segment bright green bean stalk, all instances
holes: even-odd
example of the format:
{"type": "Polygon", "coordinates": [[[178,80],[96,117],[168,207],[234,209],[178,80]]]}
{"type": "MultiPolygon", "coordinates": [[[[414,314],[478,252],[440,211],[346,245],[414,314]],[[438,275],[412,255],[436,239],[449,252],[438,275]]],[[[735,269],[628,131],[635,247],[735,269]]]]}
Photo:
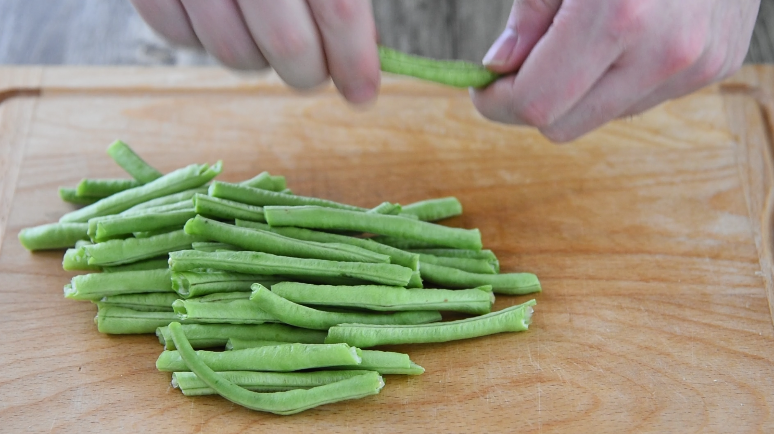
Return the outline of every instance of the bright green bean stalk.
{"type": "Polygon", "coordinates": [[[402,214],[407,214],[416,216],[419,220],[426,221],[435,221],[457,216],[462,214],[462,205],[456,197],[444,197],[446,198],[432,199],[416,202],[402,207],[402,214]]]}
{"type": "Polygon", "coordinates": [[[236,201],[255,206],[280,205],[294,206],[305,205],[311,205],[357,211],[366,211],[366,209],[350,205],[338,203],[333,201],[311,197],[291,195],[253,188],[242,185],[223,182],[219,181],[215,181],[210,186],[208,194],[214,197],[236,201]]]}
{"type": "Polygon", "coordinates": [[[532,306],[536,304],[535,300],[531,300],[525,303],[488,314],[461,320],[413,326],[393,326],[354,324],[343,324],[329,328],[327,343],[345,343],[362,348],[384,345],[445,342],[478,337],[497,333],[523,331],[528,329],[533,312],[532,306]]]}
{"type": "Polygon", "coordinates": [[[27,249],[32,251],[36,250],[59,249],[73,247],[77,241],[81,240],[88,239],[87,232],[89,226],[85,223],[54,223],[28,228],[22,229],[18,236],[20,243],[27,249]]]}
{"type": "Polygon", "coordinates": [[[378,393],[384,385],[382,378],[376,373],[372,372],[359,376],[306,390],[297,389],[285,392],[277,392],[269,394],[263,394],[246,390],[219,376],[199,358],[188,342],[179,323],[172,323],[169,328],[176,344],[180,349],[180,356],[190,370],[216,392],[228,400],[251,409],[259,411],[266,411],[279,414],[294,414],[310,408],[329,403],[343,400],[360,398],[378,393]]]}
{"type": "Polygon", "coordinates": [[[293,227],[271,227],[268,225],[236,219],[236,225],[240,227],[245,227],[255,229],[269,230],[283,236],[311,242],[348,244],[377,253],[389,256],[391,263],[409,268],[413,270],[418,270],[418,255],[414,254],[389,246],[384,245],[367,239],[353,237],[293,227]]]}
{"type": "Polygon", "coordinates": [[[263,211],[270,226],[295,226],[315,229],[342,230],[358,231],[384,235],[394,236],[451,247],[474,250],[481,250],[482,246],[480,232],[476,229],[469,230],[444,226],[390,215],[372,214],[360,212],[311,206],[288,207],[284,206],[266,206],[263,211]]]}
{"type": "Polygon", "coordinates": [[[203,185],[219,174],[223,165],[219,162],[211,166],[206,164],[200,165],[195,164],[173,172],[144,185],[115,194],[83,208],[66,214],[60,218],[60,222],[85,222],[94,217],[119,213],[146,201],[203,185]]]}
{"type": "Polygon", "coordinates": [[[166,227],[149,231],[133,232],[134,237],[140,239],[144,238],[148,238],[159,235],[166,234],[177,231],[183,229],[184,225],[180,224],[182,225],[178,225],[170,227],[166,227]]]}
{"type": "Polygon", "coordinates": [[[173,312],[172,303],[179,299],[177,294],[173,293],[140,293],[138,294],[124,294],[105,296],[100,300],[100,304],[104,306],[116,306],[131,309],[138,311],[159,312],[173,312]]]}
{"type": "Polygon", "coordinates": [[[119,214],[125,215],[151,208],[179,203],[185,201],[190,201],[191,206],[193,203],[191,200],[194,195],[198,193],[206,194],[209,187],[200,187],[196,188],[190,189],[156,198],[136,205],[119,214]]]}
{"type": "Polygon", "coordinates": [[[189,235],[182,230],[172,232],[141,239],[131,238],[123,240],[112,240],[85,247],[86,251],[89,256],[89,264],[108,266],[125,264],[155,257],[167,253],[191,248],[191,243],[204,240],[200,237],[189,235]]]}
{"type": "Polygon", "coordinates": [[[315,285],[293,282],[282,282],[272,286],[270,291],[285,299],[302,305],[359,308],[380,311],[425,311],[429,310],[452,311],[474,314],[484,314],[489,313],[494,302],[491,286],[483,286],[478,288],[461,290],[427,289],[409,289],[397,287],[370,285],[364,286],[343,286],[315,285]]]}
{"type": "Polygon", "coordinates": [[[98,313],[95,319],[99,332],[107,334],[146,334],[153,333],[160,327],[164,327],[175,321],[181,321],[174,312],[159,312],[139,311],[119,306],[103,305],[97,302],[98,308],[98,313]]]}
{"type": "MultiPolygon", "coordinates": [[[[444,247],[432,242],[423,241],[408,239],[400,237],[378,235],[380,236],[371,237],[370,240],[396,248],[408,251],[412,251],[418,249],[425,249],[444,248],[444,247]]],[[[469,250],[467,249],[451,249],[454,250],[469,250]]],[[[473,252],[478,252],[475,250],[470,250],[473,252]]]]}
{"type": "Polygon", "coordinates": [[[409,249],[410,252],[418,254],[427,254],[440,257],[465,258],[470,259],[483,259],[495,262],[499,260],[492,251],[487,249],[483,249],[479,251],[475,251],[459,249],[429,248],[426,249],[409,249]]]}
{"type": "Polygon", "coordinates": [[[216,293],[203,296],[190,300],[202,303],[213,302],[219,302],[239,300],[249,300],[250,292],[246,291],[239,291],[235,292],[228,292],[216,293]]]}
{"type": "Polygon", "coordinates": [[[79,196],[75,188],[59,187],[59,190],[58,190],[61,200],[71,203],[81,205],[89,205],[98,201],[103,197],[79,196]]]}
{"type": "Polygon", "coordinates": [[[76,187],[76,195],[83,197],[107,197],[122,191],[140,186],[141,184],[135,180],[131,179],[94,179],[84,178],[76,187]]]}
{"type": "MultiPolygon", "coordinates": [[[[187,199],[168,204],[149,207],[133,210],[128,210],[118,214],[98,217],[97,219],[102,219],[113,218],[117,216],[124,216],[126,217],[130,216],[145,215],[156,213],[163,213],[182,210],[190,210],[194,209],[193,203],[192,199],[187,199]]],[[[90,218],[90,222],[96,220],[90,218]]]]}
{"type": "Polygon", "coordinates": [[[395,204],[388,202],[384,202],[373,208],[366,211],[366,213],[372,213],[390,215],[397,215],[401,213],[402,208],[400,204],[395,204]]]}
{"type": "Polygon", "coordinates": [[[276,279],[262,275],[258,275],[226,272],[213,270],[201,271],[173,272],[171,276],[173,290],[178,293],[181,297],[187,299],[195,297],[200,297],[212,294],[233,292],[240,291],[251,291],[250,285],[257,282],[270,286],[283,280],[281,279],[276,279]]]}
{"type": "MultiPolygon", "coordinates": [[[[332,371],[294,372],[266,372],[244,371],[229,371],[217,372],[217,375],[245,389],[257,392],[278,392],[299,389],[307,389],[328,384],[358,376],[368,372],[361,370],[336,370],[332,371]]],[[[208,386],[192,372],[174,372],[172,376],[172,387],[179,388],[185,396],[199,396],[217,394],[214,390],[208,386]]]]}
{"type": "Polygon", "coordinates": [[[353,312],[328,312],[314,309],[291,302],[276,294],[259,284],[253,284],[253,294],[249,297],[259,308],[282,322],[299,327],[321,330],[327,329],[338,324],[348,323],[369,324],[423,324],[442,320],[438,311],[412,311],[389,314],[353,312]]]}
{"type": "MultiPolygon", "coordinates": [[[[334,366],[347,366],[353,368],[360,364],[361,358],[357,353],[357,349],[346,344],[337,344],[333,345],[317,344],[286,343],[281,345],[250,348],[225,352],[197,351],[197,356],[210,368],[217,371],[254,371],[287,372],[334,366]]],[[[162,352],[155,365],[159,371],[174,372],[181,372],[189,370],[180,355],[178,341],[174,341],[179,350],[162,352]]]]}
{"type": "Polygon", "coordinates": [[[383,46],[379,46],[379,55],[382,71],[409,76],[451,86],[464,88],[473,87],[485,87],[497,79],[499,75],[485,68],[484,66],[463,61],[456,61],[438,60],[406,54],[383,46]]]}
{"type": "Polygon", "coordinates": [[[63,269],[67,271],[101,271],[102,267],[88,264],[88,259],[83,245],[75,248],[69,249],[65,252],[63,259],[63,269]]]}
{"type": "MultiPolygon", "coordinates": [[[[245,339],[260,339],[293,343],[322,344],[326,336],[326,332],[293,327],[283,324],[274,324],[246,325],[220,324],[184,324],[183,328],[193,347],[198,349],[220,347],[224,347],[230,338],[245,339]]],[[[160,343],[168,350],[172,350],[176,348],[167,327],[160,327],[155,331],[160,343]]]]}
{"type": "Polygon", "coordinates": [[[79,300],[98,300],[102,297],[123,294],[132,294],[158,292],[173,292],[169,269],[153,270],[130,271],[107,273],[96,273],[74,276],[69,285],[65,286],[65,298],[79,300]]]}
{"type": "Polygon", "coordinates": [[[437,256],[426,254],[420,254],[420,260],[423,264],[428,263],[458,269],[472,273],[487,274],[496,274],[495,268],[489,260],[452,257],[437,256]]]}
{"type": "Polygon", "coordinates": [[[151,182],[163,176],[160,172],[148,164],[140,157],[125,143],[120,140],[117,140],[108,147],[107,152],[110,157],[129,174],[138,181],[143,184],[151,182]]]}
{"type": "Polygon", "coordinates": [[[243,250],[238,247],[230,244],[225,243],[213,242],[194,242],[191,247],[195,250],[205,252],[226,251],[238,251],[243,250]]]}
{"type": "Polygon", "coordinates": [[[185,251],[171,252],[169,261],[170,267],[173,271],[189,271],[200,268],[213,268],[225,271],[249,274],[302,276],[315,277],[349,277],[392,286],[405,286],[410,280],[413,273],[410,269],[396,265],[379,263],[341,262],[314,259],[294,258],[255,252],[211,252],[185,251]]]}
{"type": "Polygon", "coordinates": [[[215,221],[201,216],[197,216],[187,222],[185,226],[185,231],[190,234],[200,236],[211,240],[235,245],[247,250],[269,253],[277,255],[301,258],[321,259],[333,261],[379,263],[390,263],[390,257],[350,245],[317,243],[287,237],[268,231],[248,229],[215,221]]]}
{"type": "Polygon", "coordinates": [[[200,215],[228,220],[238,219],[237,218],[250,221],[265,222],[262,208],[257,206],[243,204],[235,201],[217,198],[203,194],[196,194],[193,199],[196,212],[200,215]]]}
{"type": "Polygon", "coordinates": [[[244,300],[235,300],[216,302],[208,301],[202,302],[197,299],[177,300],[172,304],[172,307],[182,320],[191,320],[197,323],[260,324],[279,321],[272,316],[261,309],[246,297],[244,300]]]}
{"type": "Polygon", "coordinates": [[[132,263],[124,265],[110,266],[102,267],[103,273],[111,273],[127,271],[156,270],[161,270],[159,269],[168,270],[168,258],[165,256],[158,258],[154,258],[132,263]]]}
{"type": "Polygon", "coordinates": [[[197,213],[192,208],[182,210],[158,213],[151,213],[135,214],[107,219],[97,219],[96,226],[93,237],[97,241],[110,238],[114,236],[144,231],[151,231],[178,226],[181,227],[190,219],[196,216],[197,213]]]}
{"type": "Polygon", "coordinates": [[[467,288],[484,285],[491,285],[496,294],[522,295],[541,291],[541,285],[536,275],[528,273],[484,274],[471,273],[453,268],[421,262],[420,267],[420,273],[423,279],[436,284],[452,288],[467,288]]]}
{"type": "Polygon", "coordinates": [[[286,189],[286,181],[284,176],[273,176],[268,172],[264,171],[253,178],[247,180],[240,183],[239,184],[244,186],[277,192],[280,192],[286,189]]]}

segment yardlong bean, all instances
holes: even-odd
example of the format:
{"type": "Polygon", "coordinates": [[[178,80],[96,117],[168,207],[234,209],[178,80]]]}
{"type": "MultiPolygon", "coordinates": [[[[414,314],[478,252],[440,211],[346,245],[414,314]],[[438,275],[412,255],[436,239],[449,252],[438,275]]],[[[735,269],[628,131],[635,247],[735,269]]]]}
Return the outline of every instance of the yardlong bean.
{"type": "Polygon", "coordinates": [[[382,378],[376,373],[370,372],[366,374],[333,383],[304,390],[298,389],[285,392],[277,392],[270,394],[262,394],[244,389],[219,376],[199,358],[188,342],[184,333],[179,323],[172,323],[169,328],[176,344],[180,349],[180,354],[187,367],[210,387],[223,397],[233,402],[254,410],[271,412],[279,414],[292,414],[324,404],[349,399],[355,399],[378,393],[384,385],[382,378]]]}
{"type": "Polygon", "coordinates": [[[494,293],[501,294],[522,295],[541,291],[541,285],[536,275],[529,273],[481,274],[471,273],[457,269],[429,263],[420,262],[420,273],[423,279],[436,284],[452,288],[466,288],[484,285],[491,285],[494,293]]]}
{"type": "Polygon", "coordinates": [[[389,314],[350,312],[328,312],[310,308],[292,302],[272,292],[260,284],[254,284],[250,299],[261,309],[284,323],[305,328],[323,330],[338,324],[349,323],[376,324],[423,324],[441,320],[441,315],[436,311],[412,311],[389,314]]]}
{"type": "MultiPolygon", "coordinates": [[[[230,338],[247,339],[259,339],[295,343],[318,344],[323,343],[327,333],[322,331],[299,328],[283,324],[271,323],[270,324],[250,325],[218,324],[186,324],[182,326],[192,346],[198,349],[206,348],[221,347],[225,346],[230,338]]],[[[161,344],[168,350],[176,349],[167,326],[157,328],[156,334],[161,344]]]]}
{"type": "Polygon", "coordinates": [[[134,179],[94,179],[84,178],[76,187],[76,195],[84,197],[100,197],[102,198],[110,196],[119,192],[143,185],[134,179]]]}
{"type": "Polygon", "coordinates": [[[308,205],[356,211],[366,211],[366,209],[319,198],[291,195],[229,183],[218,181],[214,181],[209,188],[209,195],[219,198],[231,200],[257,206],[277,205],[294,206],[308,205]]]}
{"type": "Polygon", "coordinates": [[[453,257],[436,256],[427,254],[420,254],[420,260],[423,264],[428,263],[466,271],[471,273],[488,274],[497,274],[494,266],[489,260],[481,259],[476,259],[453,257]]]}
{"type": "Polygon", "coordinates": [[[94,265],[89,265],[85,250],[83,246],[69,249],[65,253],[62,264],[65,271],[100,271],[102,267],[94,265]]]}
{"type": "Polygon", "coordinates": [[[168,270],[168,257],[164,256],[165,257],[147,259],[145,260],[123,265],[101,267],[104,273],[110,273],[128,271],[154,270],[161,269],[168,270]]]}
{"type": "Polygon", "coordinates": [[[194,195],[198,193],[206,194],[209,187],[200,187],[186,190],[180,192],[167,195],[143,202],[124,211],[120,214],[124,215],[156,207],[179,203],[183,201],[190,201],[194,195]]]}
{"type": "Polygon", "coordinates": [[[213,268],[226,271],[250,274],[303,276],[314,277],[350,277],[393,286],[405,286],[411,279],[413,273],[411,269],[397,265],[380,263],[342,262],[314,259],[294,258],[255,252],[201,252],[190,250],[170,253],[169,266],[174,271],[189,271],[199,268],[213,268]]]}
{"type": "Polygon", "coordinates": [[[122,294],[152,293],[159,292],[173,292],[169,270],[155,270],[128,271],[108,273],[96,273],[74,276],[69,285],[65,287],[65,298],[80,300],[98,300],[106,296],[122,294]]]}
{"type": "Polygon", "coordinates": [[[192,209],[185,209],[181,210],[158,213],[147,213],[135,214],[108,219],[98,219],[96,225],[94,237],[97,241],[118,235],[128,234],[136,232],[151,231],[170,228],[177,226],[181,227],[190,219],[196,216],[197,212],[192,209]]]}
{"type": "Polygon", "coordinates": [[[483,66],[464,61],[448,60],[438,60],[406,54],[383,46],[379,46],[379,55],[382,71],[409,76],[452,86],[465,88],[470,87],[485,87],[497,79],[499,75],[487,69],[483,66]]]}
{"type": "Polygon", "coordinates": [[[270,286],[283,280],[280,278],[272,278],[265,275],[258,275],[226,272],[215,270],[172,272],[171,277],[172,289],[182,297],[186,299],[196,297],[202,297],[210,294],[240,291],[251,291],[250,285],[257,282],[270,286]]]}
{"type": "Polygon", "coordinates": [[[84,247],[90,258],[88,264],[108,266],[125,264],[155,257],[167,253],[191,248],[191,243],[197,241],[203,241],[203,238],[187,234],[182,230],[140,239],[132,238],[121,240],[113,240],[84,247]]]}
{"type": "MultiPolygon", "coordinates": [[[[230,371],[216,372],[217,375],[245,389],[257,392],[278,392],[299,389],[305,389],[328,384],[362,375],[367,371],[360,370],[333,370],[329,371],[297,372],[267,372],[245,371],[230,371]]],[[[215,395],[217,393],[192,372],[173,372],[172,377],[171,387],[179,388],[184,395],[189,396],[215,395]]]]}
{"type": "Polygon", "coordinates": [[[124,294],[105,296],[100,300],[100,304],[104,306],[118,306],[139,311],[162,312],[173,312],[172,303],[180,298],[176,293],[152,293],[124,294]]]}
{"type": "Polygon", "coordinates": [[[172,307],[182,320],[191,320],[198,323],[255,324],[261,324],[269,322],[278,322],[280,321],[259,308],[257,304],[252,302],[246,297],[242,300],[219,301],[208,301],[202,302],[196,299],[190,299],[186,300],[180,299],[175,301],[172,305],[172,307]]]}
{"type": "Polygon", "coordinates": [[[38,250],[57,249],[73,247],[77,241],[87,239],[88,224],[84,223],[53,223],[34,227],[22,229],[19,233],[18,238],[21,244],[28,250],[38,250]]]}
{"type": "Polygon", "coordinates": [[[425,200],[409,204],[402,207],[402,214],[408,214],[416,216],[419,220],[426,221],[435,221],[461,215],[463,210],[460,201],[455,197],[447,197],[443,198],[425,200]]]}
{"type": "Polygon", "coordinates": [[[60,197],[63,201],[75,204],[82,205],[89,205],[98,201],[103,197],[97,197],[79,196],[75,188],[59,187],[58,191],[60,197]]]}
{"type": "Polygon", "coordinates": [[[221,199],[202,194],[196,194],[193,199],[195,209],[197,213],[204,216],[230,220],[237,219],[237,218],[250,221],[265,222],[262,208],[257,206],[243,204],[243,203],[225,199],[221,199]]]}
{"type": "Polygon", "coordinates": [[[116,140],[108,147],[107,152],[112,159],[128,173],[140,183],[145,184],[160,178],[163,175],[157,170],[148,164],[133,151],[127,144],[120,140],[116,140]]]}
{"type": "Polygon", "coordinates": [[[230,244],[225,243],[213,242],[194,242],[191,247],[195,250],[205,252],[211,252],[228,250],[229,251],[238,251],[242,250],[238,247],[230,244]]]}
{"type": "Polygon", "coordinates": [[[140,311],[118,306],[103,305],[97,302],[98,308],[98,313],[95,319],[99,332],[107,334],[145,334],[154,333],[157,328],[169,325],[172,322],[181,321],[174,312],[156,312],[140,311]]]}
{"type": "Polygon", "coordinates": [[[60,218],[60,222],[85,222],[94,217],[118,213],[126,210],[136,205],[149,200],[201,186],[209,181],[220,173],[223,165],[219,162],[211,166],[206,164],[200,165],[195,164],[172,172],[144,185],[115,194],[78,210],[66,214],[60,218]]]}
{"type": "Polygon", "coordinates": [[[482,246],[480,232],[476,229],[469,230],[449,227],[390,215],[373,214],[344,210],[310,206],[287,207],[283,206],[266,206],[263,211],[270,226],[295,226],[316,229],[352,230],[384,235],[395,236],[451,247],[475,250],[481,250],[482,246]]]}
{"type": "Polygon", "coordinates": [[[527,331],[533,312],[532,306],[536,304],[535,299],[528,302],[484,315],[461,320],[413,326],[391,326],[356,324],[343,324],[329,328],[327,343],[345,343],[362,348],[382,345],[443,342],[472,338],[503,332],[527,331]]]}

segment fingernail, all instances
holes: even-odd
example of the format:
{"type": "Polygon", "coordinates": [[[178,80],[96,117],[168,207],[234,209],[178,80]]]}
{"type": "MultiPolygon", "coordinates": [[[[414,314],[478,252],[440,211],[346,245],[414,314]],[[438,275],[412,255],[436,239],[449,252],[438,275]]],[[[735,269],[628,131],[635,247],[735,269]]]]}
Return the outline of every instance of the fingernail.
{"type": "Polygon", "coordinates": [[[375,97],[376,91],[376,87],[373,83],[366,81],[362,81],[349,84],[344,93],[347,100],[354,104],[361,104],[370,102],[375,97]]]}
{"type": "Polygon", "coordinates": [[[517,32],[510,28],[506,28],[493,44],[484,57],[482,63],[486,66],[505,66],[512,53],[515,48],[518,38],[517,32]]]}

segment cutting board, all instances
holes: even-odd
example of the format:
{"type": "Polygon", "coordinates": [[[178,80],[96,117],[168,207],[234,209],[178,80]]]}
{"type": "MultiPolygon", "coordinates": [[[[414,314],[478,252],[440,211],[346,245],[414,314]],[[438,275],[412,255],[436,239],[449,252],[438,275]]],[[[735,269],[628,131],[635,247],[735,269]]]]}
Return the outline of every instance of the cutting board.
{"type": "MultiPolygon", "coordinates": [[[[772,325],[772,169],[770,116],[774,69],[750,66],[728,82],[663,105],[643,115],[613,123],[569,145],[555,146],[530,129],[491,124],[475,113],[466,92],[410,80],[385,78],[378,104],[367,109],[350,109],[331,88],[307,95],[291,92],[273,76],[239,77],[218,69],[44,68],[0,68],[0,174],[0,288],[2,339],[0,354],[0,432],[22,432],[344,432],[774,432],[774,329],[772,325]],[[191,163],[224,160],[224,180],[239,181],[264,170],[285,175],[294,192],[365,206],[453,195],[464,205],[464,215],[446,222],[452,226],[481,228],[484,244],[499,256],[503,272],[536,272],[543,284],[530,331],[449,343],[394,347],[427,369],[422,377],[386,376],[386,386],[378,396],[325,406],[286,418],[253,412],[216,397],[187,398],[169,386],[170,374],[155,371],[154,362],[162,348],[154,336],[108,336],[99,334],[92,321],[95,306],[63,299],[62,288],[72,275],[60,270],[62,252],[27,253],[16,240],[21,228],[55,221],[72,207],[58,200],[57,187],[74,185],[83,177],[125,177],[104,151],[116,137],[126,141],[164,173],[191,163]]],[[[524,302],[531,297],[498,296],[496,310],[524,302]]]]}

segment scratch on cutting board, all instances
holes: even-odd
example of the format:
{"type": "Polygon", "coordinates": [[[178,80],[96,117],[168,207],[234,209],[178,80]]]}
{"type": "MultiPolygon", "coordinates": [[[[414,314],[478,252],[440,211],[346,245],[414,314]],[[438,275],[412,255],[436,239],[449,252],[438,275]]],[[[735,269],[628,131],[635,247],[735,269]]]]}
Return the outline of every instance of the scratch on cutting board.
{"type": "Polygon", "coordinates": [[[58,420],[58,416],[55,415],[54,419],[53,419],[50,427],[49,432],[52,432],[56,422],[58,420]]]}

